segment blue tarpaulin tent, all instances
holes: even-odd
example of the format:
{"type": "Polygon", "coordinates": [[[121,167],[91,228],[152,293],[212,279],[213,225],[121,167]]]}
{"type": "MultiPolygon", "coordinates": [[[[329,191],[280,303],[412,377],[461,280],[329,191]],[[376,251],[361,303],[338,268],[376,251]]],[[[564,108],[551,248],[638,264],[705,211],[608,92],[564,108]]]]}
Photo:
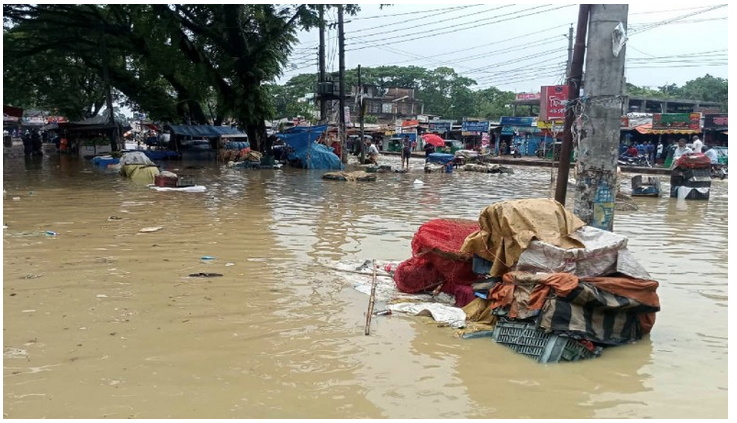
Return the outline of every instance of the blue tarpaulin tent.
{"type": "Polygon", "coordinates": [[[332,150],[324,145],[315,142],[327,129],[326,125],[306,127],[295,127],[291,128],[284,133],[276,134],[294,151],[287,157],[291,161],[299,161],[301,167],[311,169],[344,169],[340,159],[332,150]]]}
{"type": "Polygon", "coordinates": [[[247,137],[247,135],[239,130],[228,126],[190,125],[171,125],[170,127],[173,132],[178,135],[190,136],[194,138],[210,138],[223,137],[227,138],[234,137],[247,137]]]}

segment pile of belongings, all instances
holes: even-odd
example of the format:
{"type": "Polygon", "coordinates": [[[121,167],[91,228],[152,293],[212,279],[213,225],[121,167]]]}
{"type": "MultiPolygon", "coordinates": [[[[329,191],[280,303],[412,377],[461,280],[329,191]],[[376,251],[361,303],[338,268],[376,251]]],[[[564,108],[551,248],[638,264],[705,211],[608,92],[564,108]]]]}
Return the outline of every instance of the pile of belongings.
{"type": "Polygon", "coordinates": [[[513,173],[511,169],[507,167],[501,166],[497,164],[467,164],[462,168],[466,171],[471,171],[485,173],[502,173],[511,174],[513,173]]]}
{"type": "Polygon", "coordinates": [[[413,257],[401,263],[394,272],[394,279],[398,290],[409,294],[432,290],[454,294],[456,307],[463,307],[470,327],[472,322],[482,322],[481,329],[504,325],[519,325],[539,334],[539,339],[560,338],[600,353],[602,347],[632,343],[651,331],[660,305],[656,291],[658,284],[634,258],[627,248],[627,238],[610,232],[588,226],[553,199],[526,199],[499,202],[486,207],[481,213],[478,221],[433,220],[421,226],[412,240],[413,257]]]}
{"type": "Polygon", "coordinates": [[[219,150],[219,156],[220,160],[224,162],[242,162],[247,161],[260,163],[262,157],[262,153],[254,151],[249,148],[244,148],[240,150],[219,150]]]}
{"type": "Polygon", "coordinates": [[[352,182],[359,181],[376,181],[376,175],[362,171],[355,171],[353,172],[330,172],[326,173],[321,177],[324,179],[329,180],[348,181],[352,182]]]}
{"type": "Polygon", "coordinates": [[[427,173],[437,172],[438,171],[443,172],[447,169],[445,165],[434,164],[429,162],[426,162],[424,166],[424,171],[427,173]]]}
{"type": "Polygon", "coordinates": [[[152,161],[141,151],[125,152],[120,159],[120,174],[132,180],[137,183],[148,185],[149,184],[153,184],[156,176],[160,174],[159,170],[156,164],[152,161]]]}

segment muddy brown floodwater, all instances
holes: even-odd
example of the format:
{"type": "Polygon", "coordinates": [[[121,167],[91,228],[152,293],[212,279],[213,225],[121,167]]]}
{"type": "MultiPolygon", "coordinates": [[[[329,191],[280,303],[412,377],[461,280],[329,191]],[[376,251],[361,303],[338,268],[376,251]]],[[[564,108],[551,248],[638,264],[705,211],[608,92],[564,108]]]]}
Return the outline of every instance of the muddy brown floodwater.
{"type": "MultiPolygon", "coordinates": [[[[193,163],[166,163],[168,169],[192,175],[209,189],[204,193],[156,192],[90,166],[89,161],[52,155],[26,163],[17,146],[4,154],[3,276],[4,414],[11,418],[274,418],[278,417],[329,418],[575,418],[624,417],[676,418],[727,417],[728,380],[727,285],[728,181],[714,181],[709,202],[684,202],[666,197],[636,199],[640,210],[615,214],[615,231],[629,237],[629,247],[658,282],[662,307],[651,335],[635,344],[606,350],[599,359],[559,365],[540,365],[486,339],[461,339],[425,318],[393,315],[374,318],[371,336],[363,336],[367,298],[323,264],[343,259],[406,259],[413,233],[424,222],[435,217],[477,218],[481,208],[499,200],[551,196],[549,169],[518,167],[512,176],[469,173],[424,174],[418,159],[411,174],[381,174],[375,183],[349,183],[320,180],[322,172],[291,169],[252,171],[228,170],[207,162],[202,169],[183,169],[193,163]],[[221,273],[219,278],[187,278],[198,272],[221,273]],[[138,233],[143,227],[163,226],[159,232],[138,233]],[[414,187],[415,178],[426,184],[414,187]]],[[[386,163],[399,165],[399,159],[385,158],[386,163]]]]}

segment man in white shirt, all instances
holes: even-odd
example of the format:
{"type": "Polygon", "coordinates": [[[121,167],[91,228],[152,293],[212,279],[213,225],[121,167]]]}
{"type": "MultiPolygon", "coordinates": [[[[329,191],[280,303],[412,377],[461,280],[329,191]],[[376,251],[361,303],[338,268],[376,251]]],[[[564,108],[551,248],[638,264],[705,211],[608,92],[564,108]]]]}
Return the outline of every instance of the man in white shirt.
{"type": "Polygon", "coordinates": [[[674,167],[676,162],[680,156],[684,155],[685,154],[691,154],[693,151],[689,148],[686,145],[686,139],[682,138],[678,140],[678,145],[676,149],[674,150],[673,155],[673,161],[671,167],[674,167]]]}
{"type": "Polygon", "coordinates": [[[696,153],[702,153],[703,143],[699,138],[697,135],[694,135],[692,139],[693,152],[696,153]]]}
{"type": "Polygon", "coordinates": [[[378,164],[377,160],[379,156],[379,152],[376,146],[369,140],[368,142],[367,140],[368,148],[368,155],[369,159],[374,165],[378,165],[378,164]]]}
{"type": "Polygon", "coordinates": [[[705,153],[704,153],[710,160],[712,165],[713,164],[718,164],[718,157],[716,152],[717,151],[712,148],[708,147],[705,153]]]}

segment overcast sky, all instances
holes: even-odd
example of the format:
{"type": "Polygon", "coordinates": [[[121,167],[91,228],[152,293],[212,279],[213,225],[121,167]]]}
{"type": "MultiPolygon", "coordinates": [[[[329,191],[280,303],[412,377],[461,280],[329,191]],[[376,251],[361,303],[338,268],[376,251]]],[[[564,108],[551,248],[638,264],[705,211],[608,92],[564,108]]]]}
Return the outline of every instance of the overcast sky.
{"type": "MultiPolygon", "coordinates": [[[[478,82],[477,88],[495,87],[515,92],[539,92],[540,86],[563,83],[568,44],[568,28],[576,23],[579,5],[566,3],[550,4],[508,4],[498,3],[476,4],[424,4],[404,2],[380,8],[378,4],[363,4],[357,17],[345,16],[346,56],[346,69],[351,69],[360,64],[365,67],[388,65],[414,65],[430,68],[448,66],[478,82]]],[[[675,83],[679,85],[706,74],[727,78],[728,36],[727,6],[711,10],[720,4],[689,3],[650,1],[629,5],[626,77],[629,82],[639,86],[656,86],[675,83]]],[[[317,71],[318,30],[299,33],[300,43],[293,54],[292,65],[297,69],[287,70],[278,82],[283,83],[297,74],[317,71]]],[[[337,29],[327,30],[326,43],[328,71],[338,70],[337,29]]],[[[331,10],[327,19],[337,22],[337,15],[331,10]]]]}

